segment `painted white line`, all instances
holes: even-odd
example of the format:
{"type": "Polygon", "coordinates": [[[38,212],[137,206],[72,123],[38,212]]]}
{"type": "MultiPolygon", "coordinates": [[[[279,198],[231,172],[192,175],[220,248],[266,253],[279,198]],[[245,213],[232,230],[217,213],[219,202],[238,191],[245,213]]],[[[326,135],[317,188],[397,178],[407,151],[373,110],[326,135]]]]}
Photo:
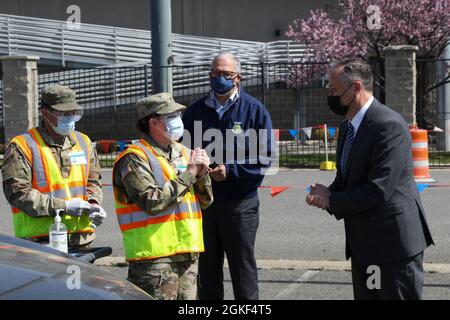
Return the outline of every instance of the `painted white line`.
{"type": "Polygon", "coordinates": [[[284,270],[288,269],[301,270],[303,269],[308,270],[318,270],[341,271],[351,271],[351,265],[349,261],[332,261],[320,260],[316,261],[308,260],[257,260],[258,268],[265,269],[279,269],[284,270]]]}
{"type": "Polygon", "coordinates": [[[279,292],[274,298],[274,300],[285,300],[292,299],[292,297],[295,297],[295,294],[298,289],[301,285],[301,284],[306,282],[312,278],[318,273],[321,272],[318,270],[307,270],[304,274],[293,283],[291,284],[287,287],[279,292]]]}

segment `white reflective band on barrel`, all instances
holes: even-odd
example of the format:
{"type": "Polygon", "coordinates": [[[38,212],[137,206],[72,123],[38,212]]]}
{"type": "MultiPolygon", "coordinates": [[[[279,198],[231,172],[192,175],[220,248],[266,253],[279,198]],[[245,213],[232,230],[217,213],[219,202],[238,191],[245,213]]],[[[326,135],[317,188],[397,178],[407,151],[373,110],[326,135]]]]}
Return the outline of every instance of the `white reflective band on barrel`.
{"type": "Polygon", "coordinates": [[[427,149],[428,147],[428,143],[426,142],[416,142],[412,143],[412,148],[414,148],[427,149]]]}
{"type": "Polygon", "coordinates": [[[427,160],[423,160],[419,161],[413,161],[414,165],[414,167],[428,167],[429,163],[429,161],[427,160]]]}
{"type": "Polygon", "coordinates": [[[37,176],[36,177],[36,180],[39,188],[47,188],[48,186],[43,164],[38,145],[29,133],[25,133],[23,136],[27,142],[28,145],[32,152],[33,171],[33,175],[37,176]]]}

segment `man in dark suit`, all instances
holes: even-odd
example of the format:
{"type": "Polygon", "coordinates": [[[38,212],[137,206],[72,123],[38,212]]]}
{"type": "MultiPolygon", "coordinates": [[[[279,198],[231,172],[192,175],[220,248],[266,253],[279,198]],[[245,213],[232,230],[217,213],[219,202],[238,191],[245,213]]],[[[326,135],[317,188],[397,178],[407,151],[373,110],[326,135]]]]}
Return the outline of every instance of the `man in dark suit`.
{"type": "Polygon", "coordinates": [[[328,188],[319,184],[313,184],[306,200],[308,204],[325,209],[338,220],[344,219],[346,236],[346,259],[351,258],[354,295],[355,299],[421,299],[423,284],[423,250],[434,243],[426,221],[425,214],[414,179],[411,146],[411,138],[408,126],[402,116],[376,100],[372,94],[372,73],[368,64],[360,60],[347,60],[332,64],[329,83],[330,95],[328,101],[330,109],[337,114],[346,116],[346,120],[340,125],[337,150],[337,174],[335,180],[328,188]]]}

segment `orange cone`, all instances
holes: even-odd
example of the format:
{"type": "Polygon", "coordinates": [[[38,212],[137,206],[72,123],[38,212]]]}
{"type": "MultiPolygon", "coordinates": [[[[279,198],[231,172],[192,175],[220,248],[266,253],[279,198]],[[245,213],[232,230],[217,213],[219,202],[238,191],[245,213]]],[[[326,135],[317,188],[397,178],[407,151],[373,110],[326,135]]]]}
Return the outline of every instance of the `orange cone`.
{"type": "Polygon", "coordinates": [[[428,139],[428,135],[427,130],[412,128],[410,130],[412,138],[412,154],[414,166],[414,176],[416,182],[436,182],[430,175],[429,168],[428,139]]]}

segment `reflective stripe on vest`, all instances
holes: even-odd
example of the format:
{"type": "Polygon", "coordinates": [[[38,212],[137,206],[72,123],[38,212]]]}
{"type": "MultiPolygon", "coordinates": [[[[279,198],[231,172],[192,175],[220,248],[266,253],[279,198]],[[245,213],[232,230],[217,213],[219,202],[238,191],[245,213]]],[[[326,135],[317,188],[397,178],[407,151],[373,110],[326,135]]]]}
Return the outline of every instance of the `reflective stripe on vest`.
{"type": "MultiPolygon", "coordinates": [[[[166,183],[167,179],[165,178],[164,171],[165,171],[162,167],[160,162],[154,154],[150,151],[145,146],[142,142],[138,141],[135,145],[139,147],[144,151],[146,155],[149,160],[157,185],[162,186],[166,183]]],[[[187,207],[185,208],[180,206],[183,204],[187,206],[191,205],[193,211],[201,211],[200,205],[199,205],[198,201],[191,201],[184,203],[178,204],[180,212],[190,211],[187,207]]],[[[180,144],[183,149],[183,156],[186,160],[187,156],[185,151],[184,146],[180,144]]],[[[193,190],[190,189],[191,195],[195,197],[193,190]]],[[[171,170],[174,169],[168,164],[171,170]]],[[[168,176],[171,173],[167,173],[168,176]]]]}
{"type": "Polygon", "coordinates": [[[38,144],[36,143],[31,135],[32,134],[28,132],[23,135],[26,141],[27,145],[31,150],[32,158],[32,162],[33,178],[36,178],[36,183],[39,188],[48,188],[47,179],[41,153],[40,153],[38,144]]]}
{"type": "Polygon", "coordinates": [[[86,159],[86,165],[84,165],[84,177],[87,181],[89,175],[90,167],[90,147],[88,146],[86,141],[80,132],[76,131],[72,132],[74,133],[76,140],[79,146],[85,155],[86,159]]]}
{"type": "Polygon", "coordinates": [[[191,207],[186,203],[183,202],[177,206],[174,206],[157,214],[151,216],[142,211],[139,207],[131,207],[133,208],[131,212],[123,212],[123,210],[117,209],[117,213],[119,224],[122,230],[132,229],[135,223],[141,223],[146,222],[146,224],[155,224],[170,219],[169,216],[175,215],[179,215],[179,217],[184,217],[192,211],[196,212],[200,211],[194,209],[198,207],[195,202],[191,204],[191,207]]]}
{"type": "MultiPolygon", "coordinates": [[[[83,151],[85,155],[87,165],[75,165],[71,167],[70,173],[68,178],[63,178],[59,167],[54,157],[52,152],[36,128],[34,128],[22,135],[13,139],[11,142],[16,144],[22,151],[30,162],[32,170],[32,187],[42,193],[61,199],[69,199],[75,197],[87,199],[87,182],[89,169],[90,143],[88,139],[83,137],[81,133],[75,131],[73,137],[77,142],[73,149],[83,151]]],[[[43,217],[35,218],[16,208],[12,208],[13,216],[13,222],[16,236],[23,238],[31,238],[48,236],[48,231],[50,226],[53,222],[53,217],[43,217]]],[[[92,233],[94,230],[90,227],[91,223],[87,215],[85,214],[80,217],[63,216],[62,221],[67,227],[69,233],[74,233],[85,232],[92,233]]]]}
{"type": "Polygon", "coordinates": [[[135,145],[141,148],[144,152],[149,160],[149,162],[151,166],[153,175],[154,175],[157,185],[162,186],[165,184],[166,180],[164,176],[164,173],[160,163],[154,155],[147,148],[142,142],[139,141],[135,143],[135,145]]]}
{"type": "MultiPolygon", "coordinates": [[[[193,186],[184,197],[182,202],[158,213],[146,214],[140,207],[133,203],[123,203],[118,199],[126,199],[118,188],[114,188],[116,211],[123,238],[126,257],[128,261],[151,259],[187,252],[204,252],[202,228],[202,218],[200,206],[194,192],[193,186]]],[[[125,155],[129,153],[137,154],[141,158],[145,157],[151,167],[157,185],[162,187],[170,180],[176,178],[176,172],[166,159],[155,154],[153,148],[142,139],[121,153],[116,160],[114,167],[114,171],[119,160],[125,155]]],[[[183,160],[187,163],[188,159],[184,151],[183,160]]]]}

